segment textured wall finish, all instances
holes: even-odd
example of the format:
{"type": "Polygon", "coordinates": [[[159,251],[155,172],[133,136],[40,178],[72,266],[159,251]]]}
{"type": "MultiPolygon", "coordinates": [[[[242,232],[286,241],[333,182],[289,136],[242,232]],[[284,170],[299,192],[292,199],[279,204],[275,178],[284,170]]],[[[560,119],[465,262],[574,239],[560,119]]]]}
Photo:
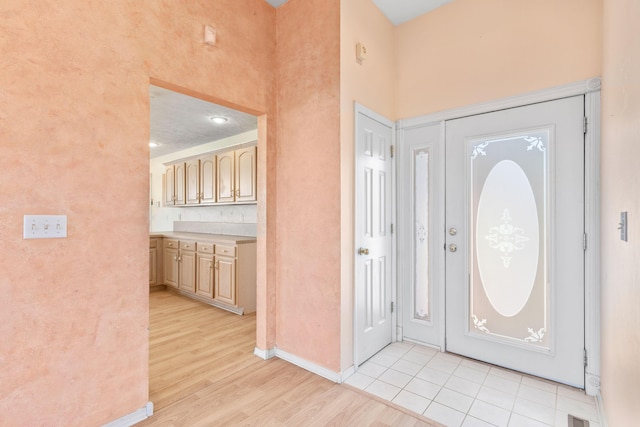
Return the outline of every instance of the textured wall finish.
{"type": "Polygon", "coordinates": [[[277,345],[281,349],[334,371],[339,371],[340,327],[340,106],[340,50],[339,37],[340,13],[339,0],[290,0],[277,10],[278,103],[277,236],[278,240],[277,257],[277,345]]]}
{"type": "Polygon", "coordinates": [[[342,335],[341,354],[341,365],[343,372],[353,364],[354,255],[354,181],[355,177],[354,164],[354,101],[392,120],[395,119],[395,98],[394,27],[370,0],[346,0],[341,2],[341,62],[340,66],[341,78],[340,86],[341,124],[341,245],[341,326],[342,335]],[[367,48],[368,54],[367,59],[360,64],[356,62],[355,47],[357,43],[363,43],[367,48]]]}
{"type": "Polygon", "coordinates": [[[0,426],[98,426],[143,407],[148,399],[148,272],[149,114],[148,91],[150,77],[182,86],[255,112],[269,113],[274,111],[275,10],[262,0],[234,0],[174,2],[164,1],[93,0],[73,1],[4,0],[0,5],[0,165],[3,201],[0,205],[0,238],[3,250],[0,259],[2,306],[0,317],[0,426]],[[22,240],[22,215],[27,214],[66,214],[69,226],[67,239],[22,240]],[[203,24],[216,25],[219,43],[213,48],[201,44],[203,24]]]}
{"type": "Polygon", "coordinates": [[[640,38],[640,3],[635,0],[614,1],[604,0],[604,37],[602,111],[602,215],[601,219],[602,265],[602,393],[609,427],[637,425],[640,414],[640,367],[638,363],[640,351],[640,312],[637,307],[640,300],[640,270],[637,263],[640,258],[640,230],[638,219],[640,215],[640,175],[638,171],[638,160],[640,156],[640,38]],[[627,242],[621,241],[617,229],[621,211],[628,211],[629,233],[627,242]]]}
{"type": "Polygon", "coordinates": [[[602,0],[544,0],[532,2],[525,0],[457,0],[396,28],[397,92],[397,118],[407,118],[505,97],[599,76],[601,71],[601,16],[602,0]]]}

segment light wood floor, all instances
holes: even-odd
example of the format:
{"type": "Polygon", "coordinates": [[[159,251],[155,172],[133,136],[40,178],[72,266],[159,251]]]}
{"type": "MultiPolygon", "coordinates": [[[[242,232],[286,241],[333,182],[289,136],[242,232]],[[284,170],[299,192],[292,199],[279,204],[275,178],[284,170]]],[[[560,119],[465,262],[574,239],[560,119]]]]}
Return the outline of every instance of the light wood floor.
{"type": "Polygon", "coordinates": [[[339,385],[277,358],[265,361],[252,354],[255,344],[255,315],[238,316],[167,291],[157,291],[150,294],[150,399],[155,405],[155,414],[138,426],[303,426],[435,426],[440,425],[387,402],[345,385],[339,385]]]}

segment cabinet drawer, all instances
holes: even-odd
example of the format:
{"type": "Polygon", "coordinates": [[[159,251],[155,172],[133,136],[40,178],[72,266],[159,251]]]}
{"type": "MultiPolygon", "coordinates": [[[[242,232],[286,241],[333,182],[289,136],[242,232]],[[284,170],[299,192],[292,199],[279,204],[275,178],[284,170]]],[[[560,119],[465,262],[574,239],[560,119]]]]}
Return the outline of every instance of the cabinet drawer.
{"type": "Polygon", "coordinates": [[[226,245],[222,245],[216,244],[215,247],[215,254],[217,255],[221,255],[235,257],[236,255],[236,246],[226,245]]]}
{"type": "Polygon", "coordinates": [[[164,239],[164,247],[167,248],[171,248],[178,249],[179,245],[179,241],[174,239],[164,239]]]}
{"type": "Polygon", "coordinates": [[[196,249],[196,243],[194,242],[184,241],[180,241],[180,249],[190,251],[195,251],[196,249]]]}
{"type": "Polygon", "coordinates": [[[204,243],[198,242],[197,245],[197,251],[202,253],[206,253],[213,254],[214,252],[214,245],[211,243],[204,243]]]}
{"type": "Polygon", "coordinates": [[[149,244],[149,248],[156,248],[157,246],[157,239],[153,238],[154,239],[150,239],[149,244]]]}

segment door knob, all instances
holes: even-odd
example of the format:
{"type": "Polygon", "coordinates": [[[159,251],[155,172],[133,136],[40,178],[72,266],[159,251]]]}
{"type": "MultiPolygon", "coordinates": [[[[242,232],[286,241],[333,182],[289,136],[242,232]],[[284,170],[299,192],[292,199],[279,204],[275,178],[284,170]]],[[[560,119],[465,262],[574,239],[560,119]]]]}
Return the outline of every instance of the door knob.
{"type": "Polygon", "coordinates": [[[457,245],[455,244],[450,244],[449,247],[450,252],[452,252],[452,253],[457,251],[457,245]]]}
{"type": "Polygon", "coordinates": [[[361,255],[369,255],[369,249],[367,248],[362,248],[362,247],[358,249],[358,254],[361,255]]]}

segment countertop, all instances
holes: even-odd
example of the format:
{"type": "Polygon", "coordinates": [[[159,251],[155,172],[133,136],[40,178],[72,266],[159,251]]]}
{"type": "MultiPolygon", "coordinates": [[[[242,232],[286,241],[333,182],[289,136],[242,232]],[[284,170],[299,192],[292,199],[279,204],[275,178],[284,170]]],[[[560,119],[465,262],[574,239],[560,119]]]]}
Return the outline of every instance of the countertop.
{"type": "Polygon", "coordinates": [[[168,238],[180,240],[185,239],[197,241],[209,241],[234,244],[251,243],[256,242],[256,238],[254,237],[229,235],[184,232],[164,231],[158,231],[156,232],[150,232],[149,235],[152,238],[168,238]]]}

